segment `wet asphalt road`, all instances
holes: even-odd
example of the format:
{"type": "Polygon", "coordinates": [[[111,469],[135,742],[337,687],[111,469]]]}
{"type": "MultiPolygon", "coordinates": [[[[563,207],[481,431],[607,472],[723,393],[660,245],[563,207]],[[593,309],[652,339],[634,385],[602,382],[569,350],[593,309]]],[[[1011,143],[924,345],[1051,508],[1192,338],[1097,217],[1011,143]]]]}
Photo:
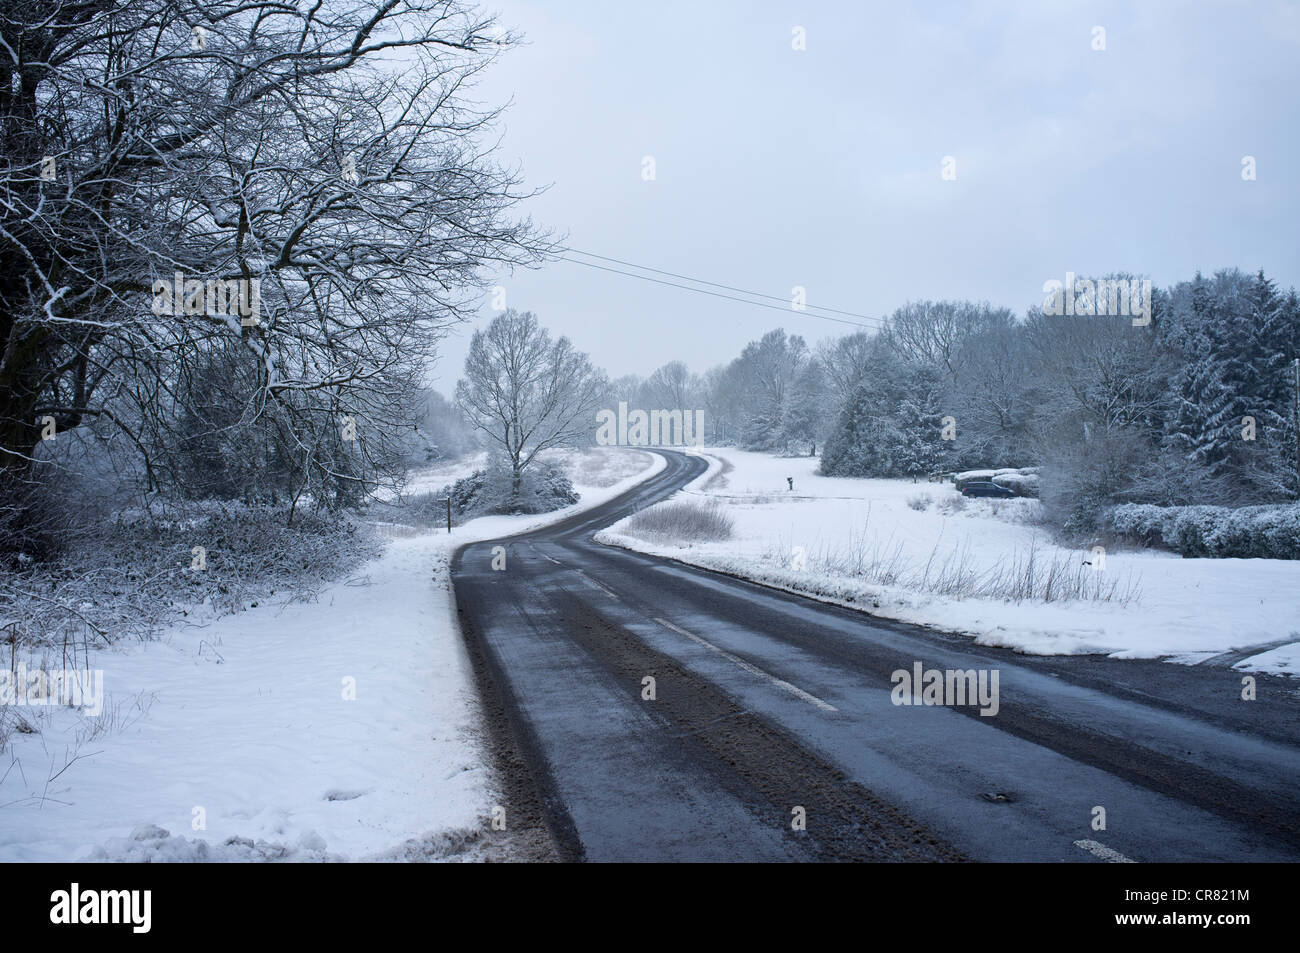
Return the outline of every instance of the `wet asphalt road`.
{"type": "Polygon", "coordinates": [[[551,528],[462,548],[451,565],[458,609],[507,780],[507,811],[517,822],[544,824],[562,859],[600,861],[858,860],[863,861],[1291,861],[1300,859],[1300,692],[1283,678],[1258,677],[1257,701],[1241,701],[1241,675],[1225,665],[1199,667],[1092,657],[1037,658],[976,646],[967,638],[891,622],[674,562],[595,544],[591,534],[683,486],[706,468],[700,458],[665,452],[667,469],[618,499],[551,528]],[[982,717],[976,707],[895,706],[891,672],[924,669],[998,670],[998,714],[982,717]],[[506,547],[506,570],[490,568],[495,545],[506,547]],[[1094,829],[1097,807],[1105,809],[1105,830],[1094,829]]]}

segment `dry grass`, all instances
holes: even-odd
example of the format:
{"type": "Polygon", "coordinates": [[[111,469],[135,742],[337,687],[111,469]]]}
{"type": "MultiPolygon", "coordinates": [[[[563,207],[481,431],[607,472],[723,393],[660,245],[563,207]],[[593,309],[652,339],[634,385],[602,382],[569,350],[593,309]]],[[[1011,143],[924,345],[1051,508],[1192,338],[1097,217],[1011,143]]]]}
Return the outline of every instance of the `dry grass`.
{"type": "Polygon", "coordinates": [[[721,503],[700,504],[690,500],[657,504],[633,515],[626,523],[625,530],[628,534],[654,542],[703,542],[723,540],[733,537],[734,521],[724,512],[721,503]]]}
{"type": "MultiPolygon", "coordinates": [[[[809,574],[861,580],[876,585],[898,587],[955,599],[973,598],[1045,603],[1080,601],[1128,605],[1140,598],[1140,590],[1129,574],[1120,575],[1098,571],[1085,564],[1083,555],[1060,550],[1046,557],[1035,545],[981,569],[966,544],[943,551],[937,542],[923,564],[904,554],[903,543],[864,536],[843,547],[826,547],[806,553],[806,570],[809,574]]],[[[765,553],[765,561],[789,565],[790,546],[781,544],[765,553]]]]}

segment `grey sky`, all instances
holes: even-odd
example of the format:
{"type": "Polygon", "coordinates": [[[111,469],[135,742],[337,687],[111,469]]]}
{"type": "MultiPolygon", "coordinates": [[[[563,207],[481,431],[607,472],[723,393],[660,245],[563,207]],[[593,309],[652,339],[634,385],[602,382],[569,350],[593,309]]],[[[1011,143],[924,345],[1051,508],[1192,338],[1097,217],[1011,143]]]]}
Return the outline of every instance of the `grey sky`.
{"type": "MultiPolygon", "coordinates": [[[[856,3],[627,2],[495,0],[504,24],[524,32],[528,45],[507,53],[476,90],[483,101],[515,100],[504,121],[502,159],[521,164],[528,184],[552,187],[528,206],[535,219],[567,234],[574,248],[783,297],[803,285],[810,303],[882,317],[909,299],[961,297],[1023,309],[1042,300],[1042,283],[1075,274],[1131,271],[1163,284],[1222,267],[1263,268],[1284,286],[1300,284],[1300,180],[1296,158],[1300,135],[1300,5],[1293,3],[1140,2],[856,3]],[[1257,181],[1242,181],[1242,157],[1256,157],[1257,181]],[[955,156],[957,180],[941,179],[941,161],[955,156]],[[642,180],[642,157],[655,157],[656,180],[642,180]],[[791,49],[794,27],[806,29],[806,51],[791,49]],[[1093,50],[1093,27],[1105,27],[1106,51],[1093,50]]],[[[665,361],[683,358],[696,372],[734,357],[744,343],[779,325],[812,341],[854,330],[802,314],[765,310],[559,262],[504,278],[509,306],[536,312],[545,327],[569,336],[612,375],[647,374],[665,361]]],[[[460,371],[471,330],[464,326],[445,345],[435,384],[449,394],[460,371]]],[[[478,327],[493,315],[485,298],[478,327]]]]}

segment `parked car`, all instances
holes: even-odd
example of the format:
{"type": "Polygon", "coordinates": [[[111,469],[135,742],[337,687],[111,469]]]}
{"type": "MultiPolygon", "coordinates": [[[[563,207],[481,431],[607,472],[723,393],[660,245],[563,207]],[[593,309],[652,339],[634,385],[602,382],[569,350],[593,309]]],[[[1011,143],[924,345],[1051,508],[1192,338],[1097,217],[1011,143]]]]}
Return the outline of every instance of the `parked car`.
{"type": "Polygon", "coordinates": [[[1010,490],[989,481],[971,481],[964,484],[960,491],[963,496],[970,497],[1012,498],[1016,495],[1010,490]]]}

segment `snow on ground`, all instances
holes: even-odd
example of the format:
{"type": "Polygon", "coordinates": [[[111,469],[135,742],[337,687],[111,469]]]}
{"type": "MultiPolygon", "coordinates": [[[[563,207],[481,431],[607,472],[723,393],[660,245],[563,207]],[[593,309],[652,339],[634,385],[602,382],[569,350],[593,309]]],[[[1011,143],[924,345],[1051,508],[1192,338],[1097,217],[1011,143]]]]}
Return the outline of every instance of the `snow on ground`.
{"type": "MultiPolygon", "coordinates": [[[[557,448],[541,452],[539,458],[563,467],[575,483],[590,488],[602,488],[619,481],[650,464],[644,453],[608,453],[603,446],[577,449],[557,448]]],[[[437,493],[486,465],[489,453],[482,451],[449,461],[442,461],[422,467],[414,468],[407,474],[402,490],[402,496],[407,498],[423,494],[437,493]]],[[[396,494],[383,492],[380,497],[391,501],[396,494]]]]}
{"type": "Polygon", "coordinates": [[[975,575],[1024,560],[1032,548],[1040,567],[1055,560],[1076,574],[1093,553],[1054,546],[1047,528],[1036,523],[1036,500],[962,500],[951,484],[816,476],[819,460],[710,449],[711,469],[673,499],[715,500],[735,522],[734,539],[686,545],[627,536],[627,520],[598,535],[599,540],[668,556],[862,608],[874,614],[973,635],[977,642],[1038,654],[1106,653],[1117,657],[1166,657],[1189,664],[1257,645],[1262,652],[1236,665],[1240,669],[1300,674],[1300,561],[1255,559],[1184,559],[1166,552],[1110,549],[1097,582],[1115,588],[1113,601],[1055,601],[978,598],[933,592],[933,578],[963,569],[975,575]],[[874,566],[874,575],[864,579],[843,565],[849,556],[874,566]],[[807,568],[796,568],[795,547],[803,547],[807,568]],[[878,582],[893,570],[901,577],[893,585],[878,582]],[[921,586],[928,566],[931,586],[921,586]],[[1263,651],[1287,640],[1291,645],[1263,651]]]}
{"type": "Polygon", "coordinates": [[[543,516],[483,517],[446,532],[422,533],[392,540],[382,556],[308,602],[269,602],[200,627],[178,628],[157,641],[120,645],[90,654],[90,668],[103,670],[106,705],[98,719],[65,707],[17,707],[39,733],[12,733],[0,757],[0,861],[136,860],[220,860],[475,859],[494,804],[494,782],[485,760],[470,666],[456,624],[447,568],[451,551],[466,542],[501,537],[546,524],[609,499],[664,467],[663,459],[636,451],[599,449],[566,457],[581,503],[543,516]]]}
{"type": "Polygon", "coordinates": [[[442,461],[423,467],[413,469],[408,473],[402,492],[404,496],[412,496],[439,491],[483,467],[488,456],[487,452],[478,452],[448,461],[442,461]]]}

